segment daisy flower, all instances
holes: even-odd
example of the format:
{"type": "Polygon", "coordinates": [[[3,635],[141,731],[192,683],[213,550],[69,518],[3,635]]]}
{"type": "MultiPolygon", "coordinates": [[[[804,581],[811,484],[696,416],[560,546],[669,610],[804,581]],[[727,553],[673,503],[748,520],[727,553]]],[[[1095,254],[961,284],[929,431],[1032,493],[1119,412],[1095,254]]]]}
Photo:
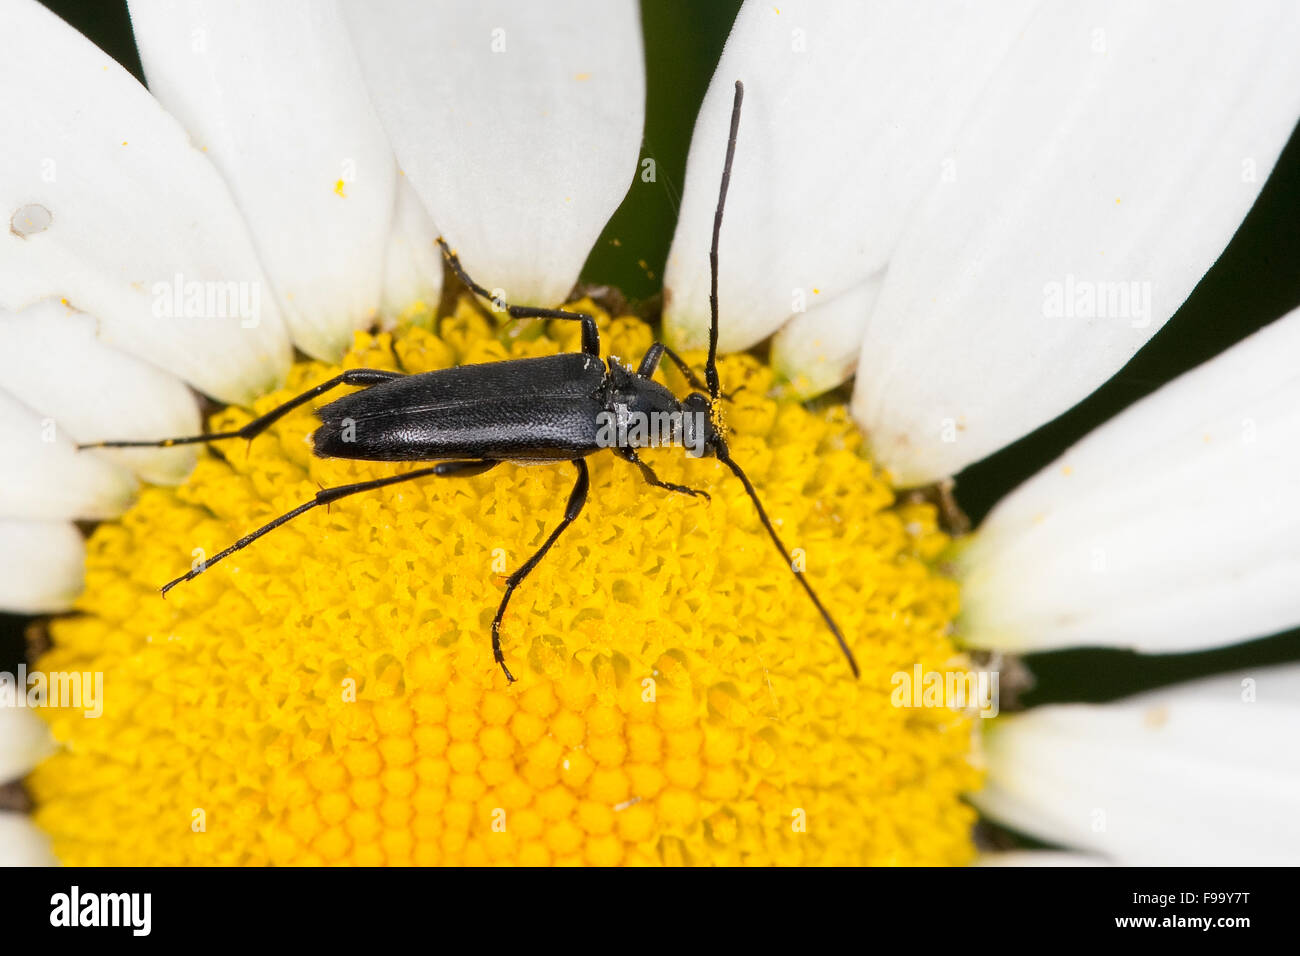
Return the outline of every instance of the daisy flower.
{"type": "MultiPolygon", "coordinates": [[[[744,3],[699,113],[664,286],[664,334],[698,367],[708,328],[709,243],[735,79],[747,90],[719,258],[728,438],[805,573],[835,613],[862,670],[855,682],[816,613],[777,563],[747,495],[717,460],[648,455],[665,480],[707,489],[712,502],[661,494],[611,455],[591,459],[595,503],[518,592],[503,629],[519,682],[506,684],[485,634],[502,582],[556,525],[570,479],[566,469],[523,468],[397,487],[310,513],[162,598],[158,585],[326,487],[399,473],[392,465],[314,458],[308,405],[248,444],[78,451],[86,443],[197,434],[210,397],[209,431],[233,430],[347,367],[424,371],[577,349],[569,323],[515,323],[443,290],[440,234],[494,298],[548,307],[565,302],[595,241],[639,170],[646,81],[637,5],[627,2],[129,3],[149,89],[33,0],[0,0],[0,111],[12,145],[2,154],[0,263],[0,607],[55,617],[34,674],[103,676],[102,714],[63,699],[0,708],[0,781],[22,776],[31,812],[0,811],[0,861],[19,863],[970,863],[975,810],[1097,863],[1293,861],[1298,669],[1292,665],[1174,687],[1111,704],[1039,707],[986,723],[949,700],[914,708],[896,694],[900,674],[977,675],[974,651],[1003,655],[1082,645],[1166,652],[1228,644],[1300,624],[1296,550],[1300,317],[1294,312],[1118,415],[1004,499],[975,532],[954,542],[918,486],[934,485],[1060,414],[1112,376],[1168,320],[1222,251],[1260,191],[1300,114],[1300,25],[1286,2],[1258,4],[1251,19],[1215,4],[1100,3],[744,3]],[[770,365],[743,351],[772,336],[770,365]],[[853,379],[848,405],[822,395],[853,379]]],[[[650,326],[587,301],[609,355],[640,356],[655,338],[650,326]]]]}

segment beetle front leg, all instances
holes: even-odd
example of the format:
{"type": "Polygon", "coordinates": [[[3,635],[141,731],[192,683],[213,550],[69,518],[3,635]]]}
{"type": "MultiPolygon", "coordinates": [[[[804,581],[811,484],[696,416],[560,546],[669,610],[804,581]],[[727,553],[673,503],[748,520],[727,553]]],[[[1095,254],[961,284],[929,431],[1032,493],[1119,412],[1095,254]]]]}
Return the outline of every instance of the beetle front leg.
{"type": "Polygon", "coordinates": [[[493,656],[502,669],[509,684],[516,680],[506,666],[501,646],[500,628],[503,617],[513,592],[538,564],[562,533],[576,520],[585,504],[589,488],[589,472],[585,461],[580,458],[571,461],[577,470],[578,475],[568,500],[564,518],[535,553],[518,569],[507,578],[505,591],[491,625],[493,656]]]}
{"type": "Polygon", "coordinates": [[[612,450],[622,458],[638,466],[644,479],[648,484],[674,492],[686,494],[711,500],[711,496],[707,492],[682,485],[663,481],[659,478],[652,468],[639,457],[634,449],[630,447],[617,447],[612,450]]]}
{"type": "MultiPolygon", "coordinates": [[[[647,351],[643,357],[637,371],[638,376],[651,379],[659,366],[661,359],[666,355],[676,366],[692,388],[701,391],[707,391],[707,386],[681,357],[665,344],[656,342],[647,351]]],[[[745,388],[742,384],[732,391],[722,393],[721,397],[730,401],[734,395],[745,388]]]]}
{"type": "Polygon", "coordinates": [[[474,293],[487,301],[504,308],[510,318],[550,318],[580,321],[582,325],[582,351],[599,359],[600,355],[599,333],[594,318],[587,314],[563,310],[511,305],[495,297],[466,273],[456,253],[451,250],[443,237],[439,236],[436,240],[449,266],[457,277],[474,293]]]}
{"type": "Polygon", "coordinates": [[[638,375],[644,378],[651,378],[655,373],[663,356],[667,356],[676,366],[692,387],[698,390],[706,390],[707,386],[681,357],[663,343],[655,342],[647,351],[643,357],[637,371],[638,375]]]}

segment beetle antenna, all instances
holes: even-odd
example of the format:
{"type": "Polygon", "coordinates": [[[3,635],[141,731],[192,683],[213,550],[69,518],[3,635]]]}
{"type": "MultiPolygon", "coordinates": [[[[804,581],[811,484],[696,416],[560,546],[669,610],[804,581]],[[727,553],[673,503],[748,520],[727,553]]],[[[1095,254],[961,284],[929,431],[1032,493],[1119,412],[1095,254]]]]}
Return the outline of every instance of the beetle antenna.
{"type": "MultiPolygon", "coordinates": [[[[718,288],[718,251],[721,226],[734,158],[744,89],[741,81],[736,80],[728,141],[714,221],[710,254],[710,334],[706,378],[712,402],[716,402],[720,395],[720,384],[716,361],[719,329],[718,288]]],[[[764,508],[753,484],[738,464],[731,458],[726,443],[718,439],[714,453],[741,481],[763,525],[785,563],[790,556],[764,508]]],[[[792,572],[822,616],[847,660],[855,678],[860,676],[859,667],[839,628],[803,574],[791,567],[792,572]]]]}
{"type": "Polygon", "coordinates": [[[720,395],[720,385],[716,362],[719,330],[718,290],[718,248],[724,209],[736,146],[739,121],[744,89],[741,81],[736,80],[728,143],[726,151],[718,201],[715,212],[710,255],[711,290],[710,295],[710,333],[708,359],[706,366],[706,379],[712,401],[716,402],[720,395]]]}
{"type": "MultiPolygon", "coordinates": [[[[717,456],[742,482],[748,495],[753,503],[762,523],[782,557],[783,562],[788,562],[790,556],[767,514],[752,483],[737,463],[731,458],[725,445],[718,445],[717,456]]],[[[847,660],[855,678],[859,678],[860,672],[856,660],[838,626],[802,573],[791,567],[792,572],[820,613],[823,619],[835,637],[840,648],[847,660]]]]}

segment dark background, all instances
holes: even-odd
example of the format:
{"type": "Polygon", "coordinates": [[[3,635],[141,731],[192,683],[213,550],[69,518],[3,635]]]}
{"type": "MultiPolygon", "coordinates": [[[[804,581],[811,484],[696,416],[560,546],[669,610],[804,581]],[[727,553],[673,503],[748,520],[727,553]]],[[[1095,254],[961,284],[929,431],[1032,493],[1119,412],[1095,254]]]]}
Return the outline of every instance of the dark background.
{"type": "MultiPolygon", "coordinates": [[[[1176,376],[1201,363],[1300,304],[1300,136],[1294,133],[1260,198],[1224,254],[1180,310],[1133,360],[1087,400],[1025,438],[957,475],[957,500],[976,525],[1001,496],[1050,462],[1091,429],[1176,376]]],[[[617,286],[633,299],[647,299],[657,294],[673,229],[695,115],[739,4],[738,0],[642,0],[648,95],[643,155],[656,158],[657,184],[633,189],[610,222],[584,268],[583,280],[617,286]]],[[[1299,629],[1228,648],[1192,654],[1151,656],[1119,651],[1083,650],[1033,655],[1025,660],[1038,681],[1020,700],[1024,705],[1067,700],[1106,700],[1144,688],[1229,669],[1300,659],[1299,629]]],[[[143,81],[123,0],[45,0],[45,5],[74,25],[143,81]]],[[[11,670],[23,653],[23,631],[29,619],[0,614],[0,670],[11,670]]]]}

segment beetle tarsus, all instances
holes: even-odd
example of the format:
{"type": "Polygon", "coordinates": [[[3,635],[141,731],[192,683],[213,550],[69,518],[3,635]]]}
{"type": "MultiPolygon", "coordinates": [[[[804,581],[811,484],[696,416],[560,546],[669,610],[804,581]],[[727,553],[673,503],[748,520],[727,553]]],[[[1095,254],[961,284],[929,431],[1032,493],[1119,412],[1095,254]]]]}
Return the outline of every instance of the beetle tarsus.
{"type": "Polygon", "coordinates": [[[499,657],[497,661],[507,681],[507,685],[513,684],[517,679],[512,674],[506,664],[503,657],[499,657]]]}

